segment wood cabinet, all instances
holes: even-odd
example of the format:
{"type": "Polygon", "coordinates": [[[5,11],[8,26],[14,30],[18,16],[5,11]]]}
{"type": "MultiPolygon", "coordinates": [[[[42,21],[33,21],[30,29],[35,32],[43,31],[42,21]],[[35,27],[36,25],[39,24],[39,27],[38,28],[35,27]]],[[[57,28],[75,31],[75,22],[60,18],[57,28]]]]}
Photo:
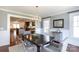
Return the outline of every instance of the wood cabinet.
{"type": "Polygon", "coordinates": [[[26,31],[31,31],[31,33],[35,33],[35,21],[27,21],[29,22],[25,22],[25,26],[24,27],[26,31]]]}

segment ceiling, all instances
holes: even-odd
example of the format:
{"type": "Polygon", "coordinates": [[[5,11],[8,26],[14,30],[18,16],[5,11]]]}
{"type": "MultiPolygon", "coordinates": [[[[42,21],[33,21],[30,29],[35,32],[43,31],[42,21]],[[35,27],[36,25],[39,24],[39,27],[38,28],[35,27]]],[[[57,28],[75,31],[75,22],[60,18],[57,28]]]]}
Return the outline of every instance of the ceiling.
{"type": "Polygon", "coordinates": [[[55,15],[65,12],[69,12],[74,10],[78,10],[79,8],[79,6],[38,6],[37,8],[34,6],[0,6],[1,9],[4,9],[17,12],[20,12],[25,14],[38,15],[42,17],[52,16],[55,15]]]}

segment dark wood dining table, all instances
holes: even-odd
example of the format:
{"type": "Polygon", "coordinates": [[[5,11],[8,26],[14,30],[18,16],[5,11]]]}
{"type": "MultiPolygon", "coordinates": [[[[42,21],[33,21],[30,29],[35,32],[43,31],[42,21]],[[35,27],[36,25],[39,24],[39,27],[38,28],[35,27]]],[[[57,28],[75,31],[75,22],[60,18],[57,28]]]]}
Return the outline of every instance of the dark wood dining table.
{"type": "MultiPolygon", "coordinates": [[[[27,35],[23,35],[22,39],[24,40],[24,39],[35,45],[36,45],[37,49],[37,52],[40,52],[40,48],[45,45],[48,44],[50,44],[50,41],[46,42],[44,40],[44,35],[38,34],[32,34],[33,38],[35,36],[35,38],[30,39],[32,40],[27,39],[26,36],[27,35]],[[38,37],[39,37],[39,38],[38,39],[38,37]]],[[[51,38],[54,39],[54,37],[51,38]]]]}

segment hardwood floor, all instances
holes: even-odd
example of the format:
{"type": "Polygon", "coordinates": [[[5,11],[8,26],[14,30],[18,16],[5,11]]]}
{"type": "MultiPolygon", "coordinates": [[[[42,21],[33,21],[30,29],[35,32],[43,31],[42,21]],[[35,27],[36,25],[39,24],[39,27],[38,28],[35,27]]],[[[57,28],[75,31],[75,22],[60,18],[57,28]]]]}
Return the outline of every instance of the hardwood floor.
{"type": "Polygon", "coordinates": [[[6,46],[1,46],[0,48],[0,52],[9,52],[9,45],[4,45],[6,46]]]}
{"type": "Polygon", "coordinates": [[[11,31],[10,34],[10,46],[13,46],[18,44],[21,43],[20,39],[22,39],[18,37],[20,36],[16,35],[15,37],[14,32],[15,31],[11,31]]]}
{"type": "Polygon", "coordinates": [[[9,47],[12,46],[16,45],[21,43],[20,38],[17,36],[15,37],[12,31],[10,34],[10,45],[1,46],[0,48],[0,52],[9,52],[9,47]]]}
{"type": "Polygon", "coordinates": [[[79,52],[79,46],[71,45],[73,44],[68,44],[67,51],[70,52],[79,52]]]}

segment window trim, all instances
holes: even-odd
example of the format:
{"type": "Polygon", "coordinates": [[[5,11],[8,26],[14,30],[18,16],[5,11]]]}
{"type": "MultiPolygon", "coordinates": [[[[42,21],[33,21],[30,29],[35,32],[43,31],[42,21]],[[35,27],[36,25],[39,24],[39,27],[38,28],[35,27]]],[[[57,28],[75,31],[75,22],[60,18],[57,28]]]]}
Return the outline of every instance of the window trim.
{"type": "Polygon", "coordinates": [[[44,21],[49,21],[49,28],[48,32],[46,32],[47,34],[50,30],[50,19],[52,18],[46,18],[44,19],[43,20],[43,33],[44,31],[44,21]]]}
{"type": "Polygon", "coordinates": [[[76,13],[70,13],[69,17],[70,21],[70,37],[75,39],[79,39],[78,37],[73,37],[73,24],[72,26],[73,22],[73,17],[79,15],[79,12],[74,12],[76,13]]]}

